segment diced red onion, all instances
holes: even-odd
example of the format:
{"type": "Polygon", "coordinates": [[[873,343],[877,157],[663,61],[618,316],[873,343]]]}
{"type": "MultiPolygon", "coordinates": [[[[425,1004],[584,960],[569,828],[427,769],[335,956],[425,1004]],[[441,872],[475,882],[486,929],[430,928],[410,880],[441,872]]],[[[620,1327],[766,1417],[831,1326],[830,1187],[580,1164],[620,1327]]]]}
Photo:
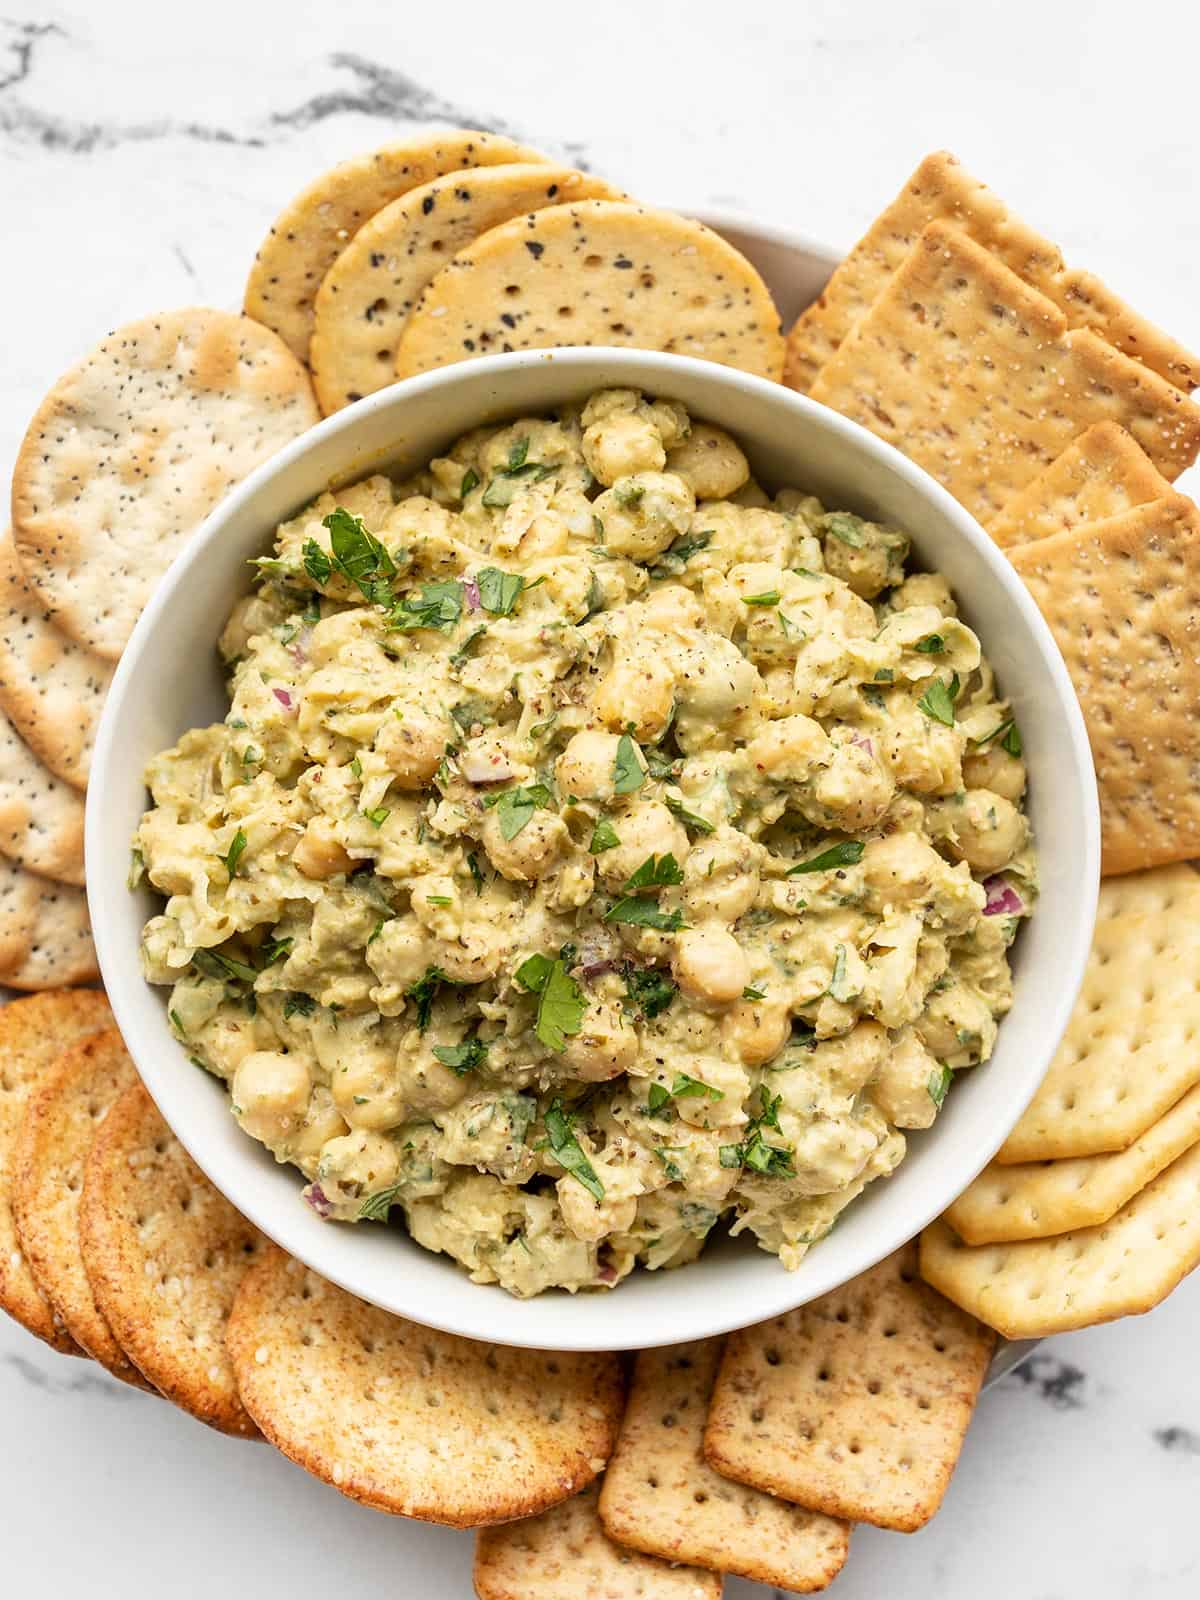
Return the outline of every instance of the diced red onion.
{"type": "Polygon", "coordinates": [[[873,756],[873,744],[870,738],[855,735],[851,743],[864,748],[869,756],[873,756]]]}
{"type": "Polygon", "coordinates": [[[288,711],[293,710],[293,702],[289,692],[279,688],[274,688],[272,692],[277,701],[288,711]]]}
{"type": "Polygon", "coordinates": [[[312,635],[312,627],[304,627],[289,647],[289,653],[296,665],[302,665],[307,662],[309,647],[311,643],[312,635]]]}
{"type": "Polygon", "coordinates": [[[615,960],[607,958],[583,963],[579,967],[581,975],[586,979],[594,978],[610,971],[615,970],[619,963],[615,960]]]}
{"type": "Polygon", "coordinates": [[[481,608],[481,598],[478,584],[476,578],[468,578],[463,581],[463,589],[468,611],[473,613],[481,608]]]}
{"type": "Polygon", "coordinates": [[[329,1217],[332,1212],[332,1203],[328,1200],[319,1184],[314,1183],[303,1189],[303,1195],[308,1204],[323,1218],[329,1217]]]}
{"type": "Polygon", "coordinates": [[[1001,874],[996,874],[982,881],[987,897],[983,911],[984,916],[1002,915],[1023,916],[1026,912],[1026,907],[1022,898],[1008,878],[1001,874]]]}
{"type": "Polygon", "coordinates": [[[599,1266],[597,1275],[600,1281],[609,1284],[615,1283],[618,1275],[616,1266],[610,1263],[606,1263],[599,1266]]]}

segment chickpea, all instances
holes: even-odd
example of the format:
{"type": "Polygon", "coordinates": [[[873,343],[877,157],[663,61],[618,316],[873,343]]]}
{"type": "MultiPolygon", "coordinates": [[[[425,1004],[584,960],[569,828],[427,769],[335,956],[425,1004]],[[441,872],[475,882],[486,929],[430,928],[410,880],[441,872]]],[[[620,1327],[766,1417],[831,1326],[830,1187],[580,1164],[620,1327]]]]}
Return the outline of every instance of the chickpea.
{"type": "Polygon", "coordinates": [[[557,1181],[556,1190],[564,1222],[575,1238],[588,1242],[598,1242],[612,1233],[626,1232],[632,1227],[637,1215],[637,1196],[631,1196],[599,1202],[571,1175],[567,1175],[557,1181]]]}
{"type": "Polygon", "coordinates": [[[662,802],[654,800],[636,800],[629,808],[614,819],[613,825],[620,841],[617,846],[601,853],[596,859],[597,869],[607,884],[614,886],[622,884],[652,855],[672,854],[681,865],[686,860],[690,848],[686,830],[662,802]]]}
{"type": "Polygon", "coordinates": [[[384,719],[375,738],[374,747],[381,755],[401,789],[420,790],[430,782],[444,755],[449,733],[444,719],[420,708],[397,706],[394,714],[384,719]]]}
{"type": "Polygon", "coordinates": [[[729,923],[737,921],[754,903],[760,883],[758,865],[764,852],[737,830],[725,827],[718,834],[702,839],[691,848],[684,869],[684,896],[688,911],[695,920],[715,919],[729,923]]]}
{"type": "Polygon", "coordinates": [[[674,706],[675,675],[667,660],[660,655],[645,653],[630,655],[615,662],[597,689],[594,702],[597,713],[610,729],[631,731],[635,739],[651,742],[662,736],[670,722],[674,706]]]}
{"type": "Polygon", "coordinates": [[[897,1127],[912,1129],[931,1126],[938,1109],[929,1093],[929,1082],[935,1073],[940,1077],[939,1064],[914,1033],[907,1029],[885,1055],[871,1083],[871,1096],[882,1114],[897,1127]]]}
{"type": "Polygon", "coordinates": [[[877,1072],[889,1054],[890,1047],[886,1029],[874,1021],[863,1021],[846,1033],[819,1046],[816,1055],[819,1061],[819,1070],[839,1093],[852,1097],[877,1072]]]}
{"type": "Polygon", "coordinates": [[[611,488],[605,490],[594,503],[594,511],[604,524],[606,548],[611,552],[638,561],[646,561],[663,551],[689,528],[695,509],[695,498],[687,484],[673,473],[641,472],[621,479],[611,488]]]}
{"type": "Polygon", "coordinates": [[[491,862],[506,879],[517,882],[530,882],[542,878],[555,866],[569,842],[568,830],[560,817],[550,812],[536,811],[517,835],[505,840],[497,810],[488,811],[482,830],[482,842],[491,862]]]}
{"type": "Polygon", "coordinates": [[[958,860],[966,860],[974,873],[993,873],[1009,863],[1028,841],[1028,825],[1024,817],[1009,800],[987,789],[971,789],[959,800],[944,802],[931,822],[936,832],[945,838],[951,852],[958,860]]]}
{"type": "Polygon", "coordinates": [[[704,624],[705,616],[703,605],[691,591],[679,584],[665,584],[648,596],[644,603],[647,626],[659,629],[673,629],[698,628],[704,624]]]}
{"type": "Polygon", "coordinates": [[[561,794],[583,800],[608,800],[614,796],[614,769],[619,741],[619,735],[587,730],[574,735],[556,762],[556,781],[561,794]]]}
{"type": "Polygon", "coordinates": [[[403,989],[409,987],[421,977],[430,963],[427,933],[412,914],[388,919],[366,948],[365,958],[369,966],[381,980],[403,989]]]}
{"type": "Polygon", "coordinates": [[[353,859],[335,836],[335,824],[329,817],[317,816],[310,821],[292,853],[292,862],[302,874],[311,879],[324,880],[339,874],[350,872],[354,865],[353,859]]]}
{"type": "Polygon", "coordinates": [[[434,947],[431,957],[432,964],[441,968],[452,981],[459,983],[477,983],[494,976],[503,964],[510,950],[510,941],[497,929],[482,924],[465,927],[455,939],[440,940],[434,947]]]}
{"type": "Polygon", "coordinates": [[[387,1188],[396,1182],[400,1165],[399,1152],[392,1141],[380,1133],[365,1129],[355,1129],[328,1142],[322,1150],[318,1168],[318,1177],[326,1197],[334,1204],[344,1204],[387,1188]]]}
{"type": "Polygon", "coordinates": [[[596,479],[607,488],[620,478],[643,472],[660,473],[666,464],[666,455],[661,437],[651,421],[633,412],[617,412],[591,424],[584,432],[581,444],[585,462],[596,479]]]}
{"type": "Polygon", "coordinates": [[[851,544],[831,533],[823,540],[826,571],[846,583],[860,598],[871,599],[901,574],[908,547],[908,540],[901,534],[860,519],[853,519],[856,525],[854,532],[857,543],[851,544]]]}
{"type": "Polygon", "coordinates": [[[563,1062],[573,1076],[586,1082],[599,1082],[617,1077],[628,1071],[638,1055],[638,1040],[636,1032],[627,1024],[618,1008],[606,1002],[592,1000],[586,1008],[579,1033],[568,1038],[563,1053],[563,1062]]]}
{"type": "Polygon", "coordinates": [[[899,786],[920,794],[941,795],[954,792],[961,787],[961,764],[964,736],[960,729],[933,722],[914,707],[907,717],[899,716],[875,737],[876,748],[899,786]]]}
{"type": "Polygon", "coordinates": [[[740,998],[749,981],[749,965],[740,945],[728,929],[715,924],[679,932],[672,962],[673,973],[683,992],[695,1001],[727,1005],[740,998]]]}
{"type": "Polygon", "coordinates": [[[875,826],[887,811],[895,792],[895,783],[890,773],[881,766],[864,746],[852,742],[835,747],[830,765],[819,772],[813,787],[813,796],[831,820],[847,831],[861,831],[875,826]]]}
{"type": "Polygon", "coordinates": [[[721,1018],[721,1035],[726,1046],[746,1066],[759,1066],[770,1060],[784,1048],[791,1034],[791,1016],[786,1006],[780,1001],[767,998],[760,1001],[739,1000],[721,1018]]]}
{"type": "Polygon", "coordinates": [[[396,1126],[405,1120],[406,1108],[398,1076],[395,1049],[360,1040],[354,1050],[346,1053],[330,1079],[333,1100],[347,1123],[353,1128],[381,1130],[396,1126]]]}
{"type": "Polygon", "coordinates": [[[536,515],[516,544],[514,554],[523,562],[562,554],[567,550],[569,542],[569,528],[562,517],[550,512],[544,512],[536,515]]]}
{"type": "Polygon", "coordinates": [[[1026,769],[1024,761],[994,744],[982,750],[974,750],[964,758],[962,769],[964,782],[970,789],[986,789],[1014,803],[1020,799],[1026,789],[1026,769]]]}
{"type": "Polygon", "coordinates": [[[772,781],[787,783],[804,783],[828,756],[831,743],[818,722],[804,715],[796,715],[771,722],[752,739],[747,747],[747,754],[755,769],[772,781]]]}
{"type": "Polygon", "coordinates": [[[925,901],[932,893],[935,882],[939,882],[945,865],[932,846],[913,832],[898,832],[868,841],[861,862],[865,882],[873,897],[873,903],[881,908],[887,905],[900,906],[925,901]]]}
{"type": "Polygon", "coordinates": [[[745,715],[755,709],[762,691],[762,681],[754,664],[727,638],[709,637],[680,653],[676,682],[678,709],[676,736],[681,748],[687,750],[698,748],[711,737],[713,729],[745,715]]]}
{"type": "Polygon", "coordinates": [[[435,933],[442,933],[448,928],[452,929],[461,910],[457,883],[450,875],[428,874],[412,881],[410,885],[410,906],[413,914],[425,928],[435,933]]]}
{"type": "Polygon", "coordinates": [[[725,499],[736,493],[749,480],[749,464],[743,452],[730,435],[720,428],[705,423],[694,423],[688,438],[670,451],[667,460],[668,469],[681,477],[689,484],[698,500],[725,499]]]}
{"type": "Polygon", "coordinates": [[[332,1139],[349,1132],[348,1126],[334,1104],[330,1091],[321,1084],[313,1088],[303,1123],[287,1142],[288,1157],[299,1164],[308,1176],[314,1175],[316,1159],[322,1147],[332,1139]]]}
{"type": "Polygon", "coordinates": [[[896,611],[910,609],[920,606],[933,606],[944,617],[957,617],[957,607],[947,581],[940,573],[914,573],[894,590],[890,598],[892,609],[896,611]]]}
{"type": "Polygon", "coordinates": [[[301,1056],[276,1051],[257,1051],[245,1056],[233,1076],[232,1095],[235,1112],[245,1132],[267,1144],[276,1144],[300,1124],[308,1107],[311,1085],[308,1070],[301,1056]]]}

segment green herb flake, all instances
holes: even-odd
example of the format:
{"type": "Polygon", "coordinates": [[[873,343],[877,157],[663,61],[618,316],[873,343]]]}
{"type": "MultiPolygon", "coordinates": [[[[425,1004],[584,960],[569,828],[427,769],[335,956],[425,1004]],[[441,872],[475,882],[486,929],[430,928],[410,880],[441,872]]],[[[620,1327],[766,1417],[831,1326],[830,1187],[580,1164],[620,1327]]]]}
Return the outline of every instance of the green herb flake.
{"type": "Polygon", "coordinates": [[[940,1109],[946,1097],[952,1078],[952,1073],[950,1068],[944,1065],[939,1065],[936,1070],[930,1073],[927,1085],[927,1091],[931,1100],[935,1106],[940,1109]]]}
{"type": "Polygon", "coordinates": [[[479,484],[480,478],[474,468],[468,468],[462,478],[459,493],[460,501],[465,501],[469,495],[479,484]]]}
{"type": "Polygon", "coordinates": [[[361,1202],[356,1215],[357,1220],[386,1221],[391,1207],[399,1201],[402,1189],[402,1184],[394,1184],[368,1197],[361,1202]]]}
{"type": "Polygon", "coordinates": [[[170,1009],[168,1013],[169,1019],[176,1032],[182,1037],[187,1037],[187,1030],[176,1010],[170,1009]]]}
{"type": "Polygon", "coordinates": [[[509,789],[495,795],[488,795],[483,802],[486,808],[495,809],[501,834],[506,841],[510,841],[518,835],[531,819],[535,810],[547,807],[551,802],[552,796],[548,785],[537,783],[528,786],[509,789]]]}
{"type": "Polygon", "coordinates": [[[204,976],[253,984],[258,974],[255,968],[218,950],[199,948],[193,951],[192,965],[204,976]]]}
{"type": "Polygon", "coordinates": [[[417,1019],[419,1031],[424,1032],[430,1023],[434,1001],[442,986],[451,982],[446,973],[436,966],[430,965],[420,979],[416,980],[404,993],[406,998],[413,1001],[417,1009],[417,1019]]]}
{"type": "Polygon", "coordinates": [[[615,795],[624,795],[635,792],[643,786],[646,781],[647,773],[638,757],[638,747],[628,733],[623,733],[619,739],[612,772],[615,795]]]}
{"type": "Polygon", "coordinates": [[[239,828],[235,834],[227,853],[218,857],[225,867],[229,880],[232,881],[237,874],[239,863],[247,846],[247,837],[244,831],[239,828]]]}
{"type": "Polygon", "coordinates": [[[145,864],[142,850],[133,847],[130,854],[130,863],[127,878],[127,889],[133,891],[137,889],[145,877],[145,864]]]}
{"type": "Polygon", "coordinates": [[[356,780],[361,782],[363,769],[360,757],[356,754],[349,765],[351,773],[356,780]]]}
{"type": "Polygon", "coordinates": [[[693,556],[708,547],[714,535],[711,529],[693,534],[686,535],[675,541],[660,557],[657,563],[649,569],[652,577],[663,578],[678,576],[693,556]]]}
{"type": "Polygon", "coordinates": [[[598,855],[620,845],[620,839],[612,825],[606,818],[600,818],[594,827],[589,846],[589,854],[598,855]]]}
{"type": "Polygon", "coordinates": [[[566,1038],[580,1033],[585,1005],[583,994],[575,980],[570,976],[562,959],[536,954],[527,959],[515,972],[516,981],[529,992],[537,994],[538,998],[535,1032],[539,1040],[554,1053],[561,1053],[565,1047],[566,1038]]]}
{"type": "Polygon", "coordinates": [[[468,867],[475,885],[477,895],[482,894],[485,882],[483,872],[480,866],[476,852],[472,851],[466,857],[468,867]]]}
{"type": "Polygon", "coordinates": [[[915,644],[913,648],[917,653],[928,654],[937,654],[944,653],[945,648],[944,639],[939,634],[931,634],[915,644]]]}
{"type": "Polygon", "coordinates": [[[312,1015],[316,1007],[316,1000],[311,996],[302,992],[295,991],[289,993],[285,1000],[283,1008],[283,1020],[287,1021],[293,1016],[298,1014],[306,1018],[312,1015]]]}
{"type": "MultiPolygon", "coordinates": [[[[350,513],[341,506],[323,519],[323,526],[329,531],[332,553],[330,568],[338,572],[358,589],[369,603],[386,607],[394,604],[392,582],[397,570],[394,560],[378,539],[367,530],[361,518],[350,513]]],[[[305,564],[310,576],[320,582],[309,563],[309,547],[305,546],[305,564]]]]}
{"type": "Polygon", "coordinates": [[[390,808],[381,806],[361,813],[376,829],[380,829],[390,814],[390,808]]]}
{"type": "Polygon", "coordinates": [[[559,1100],[555,1099],[545,1114],[544,1120],[548,1138],[549,1149],[561,1166],[579,1181],[598,1202],[604,1200],[605,1190],[572,1130],[571,1118],[564,1110],[559,1100]]]}
{"type": "Polygon", "coordinates": [[[744,605],[767,608],[779,605],[781,597],[779,590],[770,590],[755,595],[742,597],[744,605]]]}
{"type": "Polygon", "coordinates": [[[677,986],[665,973],[653,968],[644,969],[630,968],[625,975],[626,994],[629,1004],[649,1020],[657,1016],[671,1004],[677,993],[677,986]]]}
{"type": "Polygon", "coordinates": [[[263,943],[258,952],[258,965],[261,970],[280,960],[287,958],[291,951],[294,941],[292,936],[269,939],[263,943]]]}
{"type": "Polygon", "coordinates": [[[795,865],[788,870],[785,876],[792,877],[818,871],[832,870],[855,864],[860,860],[864,852],[865,846],[863,842],[855,840],[846,840],[827,849],[816,856],[795,865]]]}
{"type": "Polygon", "coordinates": [[[759,1001],[765,999],[765,991],[753,987],[747,986],[742,990],[742,998],[751,1001],[759,1001]]]}
{"type": "Polygon", "coordinates": [[[894,670],[890,668],[880,668],[874,675],[874,682],[879,683],[894,683],[894,670]]]}
{"type": "Polygon", "coordinates": [[[646,927],[666,932],[677,932],[686,926],[681,913],[676,910],[665,912],[660,910],[654,900],[648,897],[634,896],[620,899],[605,913],[604,920],[629,925],[646,927]]]}
{"type": "Polygon", "coordinates": [[[687,826],[703,834],[712,834],[715,830],[715,825],[706,818],[688,808],[680,797],[666,791],[663,797],[666,807],[687,826]]]}
{"type": "Polygon", "coordinates": [[[956,673],[948,686],[942,679],[935,679],[918,702],[919,707],[930,719],[952,727],[955,722],[954,703],[959,690],[959,680],[956,673]]]}
{"type": "Polygon", "coordinates": [[[842,543],[852,548],[861,549],[864,544],[863,532],[864,520],[850,513],[836,512],[825,516],[823,520],[824,531],[842,543]]]}
{"type": "Polygon", "coordinates": [[[487,1042],[473,1035],[456,1045],[450,1046],[434,1046],[432,1052],[435,1058],[451,1069],[460,1077],[481,1065],[485,1060],[488,1048],[487,1042]]]}
{"type": "Polygon", "coordinates": [[[316,584],[323,584],[329,580],[333,570],[333,564],[329,556],[316,541],[310,538],[303,547],[303,564],[308,575],[316,584]]]}
{"type": "Polygon", "coordinates": [[[981,749],[994,742],[998,742],[1001,748],[1016,759],[1024,753],[1021,735],[1014,719],[1008,718],[990,732],[973,741],[976,747],[981,749]]]}
{"type": "Polygon", "coordinates": [[[390,630],[405,632],[427,629],[449,633],[459,621],[463,607],[463,584],[458,580],[422,583],[418,597],[411,594],[395,604],[388,618],[387,626],[390,630]]]}
{"type": "Polygon", "coordinates": [[[648,1091],[648,1115],[652,1117],[661,1117],[671,1105],[672,1098],[669,1090],[663,1085],[657,1082],[651,1082],[648,1091]]]}
{"type": "Polygon", "coordinates": [[[671,1157],[681,1152],[685,1147],[662,1146],[654,1148],[653,1154],[662,1162],[667,1179],[671,1182],[683,1182],[684,1174],[680,1167],[671,1157]]]}
{"type": "Polygon", "coordinates": [[[686,1098],[705,1097],[714,1101],[723,1100],[724,1091],[680,1071],[676,1077],[671,1089],[671,1094],[676,1100],[686,1098]]]}
{"type": "Polygon", "coordinates": [[[483,609],[495,616],[510,616],[527,585],[527,581],[522,575],[507,573],[491,566],[480,570],[475,576],[483,609]]]}
{"type": "Polygon", "coordinates": [[[452,906],[453,901],[452,897],[441,895],[425,895],[426,904],[441,908],[452,906]]]}
{"type": "Polygon", "coordinates": [[[673,854],[667,853],[660,857],[653,854],[647,857],[626,881],[623,887],[628,892],[681,884],[683,880],[683,872],[673,854]]]}

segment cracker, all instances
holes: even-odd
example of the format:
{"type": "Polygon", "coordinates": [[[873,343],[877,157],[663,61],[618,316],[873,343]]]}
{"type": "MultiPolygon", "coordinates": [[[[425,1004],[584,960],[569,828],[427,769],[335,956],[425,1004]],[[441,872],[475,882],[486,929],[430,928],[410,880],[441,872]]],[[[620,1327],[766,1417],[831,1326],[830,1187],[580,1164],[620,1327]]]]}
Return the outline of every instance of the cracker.
{"type": "Polygon", "coordinates": [[[619,192],[606,182],[563,166],[516,164],[453,173],[423,185],[385,207],[363,225],[326,274],[316,298],[309,357],[317,399],[326,415],[395,381],[395,357],[401,329],[427,285],[445,264],[490,228],[542,207],[588,198],[619,198],[619,192]]]}
{"type": "Polygon", "coordinates": [[[40,599],[68,635],[109,661],[117,660],[138,616],[162,575],[215,505],[236,482],[320,418],[307,373],[274,333],[247,318],[219,310],[192,308],[150,316],[113,332],[56,383],[37,411],[19,450],[13,480],[13,530],[20,564],[40,599]]]}
{"type": "Polygon", "coordinates": [[[907,1532],[925,1525],[939,1507],[955,1465],[995,1343],[993,1333],[919,1282],[915,1241],[841,1288],[785,1316],[730,1336],[713,1395],[705,1437],[705,1457],[722,1474],[828,1515],[907,1532]]]}
{"type": "Polygon", "coordinates": [[[1087,522],[1107,519],[1170,493],[1170,486],[1133,438],[1116,423],[1102,422],[1086,430],[1019,493],[989,525],[988,531],[998,544],[1006,548],[1062,533],[1087,522]]]}
{"type": "Polygon", "coordinates": [[[921,1272],[938,1290],[1010,1339],[1038,1338],[1152,1310],[1200,1263],[1200,1144],[1195,1144],[1104,1224],[1043,1239],[979,1246],[966,1245],[941,1219],[926,1229],[921,1241],[921,1272]]]}
{"type": "Polygon", "coordinates": [[[24,577],[15,555],[10,533],[0,537],[0,706],[21,738],[53,775],[81,790],[86,789],[94,739],[114,668],[60,631],[24,577]]]}
{"type": "Polygon", "coordinates": [[[812,384],[811,396],[867,426],[926,469],[985,524],[1093,422],[1117,421],[1131,433],[1165,477],[1173,481],[1200,452],[1200,410],[1167,381],[1085,330],[1069,329],[1063,312],[970,238],[945,223],[929,224],[885,289],[812,384]]]}
{"type": "Polygon", "coordinates": [[[1200,755],[1195,738],[1200,701],[1200,663],[1196,643],[1200,620],[1200,512],[1188,498],[1173,494],[1119,516],[1013,550],[1011,558],[1049,624],[1070,673],[1087,725],[1100,795],[1104,875],[1120,874],[1200,855],[1200,755]]]}
{"type": "Polygon", "coordinates": [[[110,1028],[72,1044],[41,1077],[24,1113],[13,1151],[13,1210],[20,1246],[34,1278],[58,1318],[76,1343],[117,1377],[145,1390],[151,1387],[130,1362],[95,1303],[80,1249],[78,1219],[85,1161],[99,1125],[116,1097],[138,1078],[118,1030],[110,1028]]]}
{"type": "Polygon", "coordinates": [[[837,268],[820,296],[800,317],[789,334],[785,382],[804,393],[894,276],[927,224],[939,220],[953,224],[1059,307],[1072,327],[1087,327],[1179,388],[1189,391],[1200,378],[1200,360],[1138,315],[1093,276],[1066,268],[1058,248],[1021,222],[988,187],[966,173],[952,154],[941,150],[926,157],[900,193],[837,268]]]}
{"type": "Polygon", "coordinates": [[[81,889],[45,879],[0,855],[0,983],[21,990],[41,990],[85,983],[99,976],[85,893],[81,889]]]}
{"type": "Polygon", "coordinates": [[[229,1434],[252,1438],[257,1432],[239,1400],[231,1364],[224,1348],[224,1333],[237,1286],[264,1247],[261,1236],[206,1179],[168,1129],[144,1087],[137,1081],[121,1094],[103,1122],[86,1161],[79,1228],[84,1263],[96,1302],[118,1342],[147,1379],[167,1398],[208,1425],[229,1434]]]}
{"type": "Polygon", "coordinates": [[[825,1589],[844,1564],[849,1546],[849,1525],[723,1478],[704,1461],[703,1440],[708,1406],[720,1361],[722,1341],[716,1339],[639,1352],[620,1435],[600,1492],[600,1518],[607,1533],[619,1543],[671,1561],[685,1562],[799,1592],[825,1589]]]}
{"type": "Polygon", "coordinates": [[[613,1543],[607,1536],[597,1514],[597,1490],[592,1487],[537,1516],[482,1530],[477,1535],[473,1585],[479,1600],[619,1600],[720,1600],[723,1582],[718,1574],[669,1563],[613,1543]]]}
{"type": "Polygon", "coordinates": [[[12,1213],[12,1152],[24,1112],[42,1077],[49,1071],[59,1053],[77,1040],[112,1025],[112,1015],[105,996],[100,991],[61,989],[54,992],[23,998],[0,1007],[0,1307],[39,1339],[64,1353],[82,1354],[38,1287],[21,1250],[12,1213]]]}
{"type": "Polygon", "coordinates": [[[56,881],[82,886],[84,882],[83,838],[84,826],[84,803],[79,791],[50,772],[20,737],[6,713],[0,708],[0,851],[10,860],[56,881]]]}
{"type": "Polygon", "coordinates": [[[244,1403],[266,1437],[291,1459],[348,1496],[378,1509],[453,1526],[475,1526],[536,1514],[588,1485],[604,1467],[615,1437],[624,1393],[617,1356],[549,1353],[482,1344],[423,1328],[356,1299],[275,1249],[242,1281],[226,1339],[244,1403]]]}
{"type": "Polygon", "coordinates": [[[1195,978],[1200,966],[1200,876],[1184,865],[1102,882],[1094,939],[1081,990],[1063,1038],[1037,1093],[996,1156],[1001,1165],[1083,1157],[1127,1149],[1200,1081],[1200,1006],[1195,978]]]}
{"type": "Polygon", "coordinates": [[[1196,1085],[1126,1150],[1065,1160],[1011,1165],[991,1164],[943,1214],[956,1233],[968,1244],[976,1245],[1044,1237],[1103,1224],[1162,1171],[1200,1139],[1200,1085],[1196,1085]]]}
{"type": "Polygon", "coordinates": [[[444,268],[430,284],[400,334],[395,371],[400,378],[482,354],[566,345],[629,346],[706,358],[775,380],[782,372],[783,344],[776,310],[765,284],[750,263],[722,238],[697,222],[630,203],[596,200],[546,208],[491,229],[444,268]]]}

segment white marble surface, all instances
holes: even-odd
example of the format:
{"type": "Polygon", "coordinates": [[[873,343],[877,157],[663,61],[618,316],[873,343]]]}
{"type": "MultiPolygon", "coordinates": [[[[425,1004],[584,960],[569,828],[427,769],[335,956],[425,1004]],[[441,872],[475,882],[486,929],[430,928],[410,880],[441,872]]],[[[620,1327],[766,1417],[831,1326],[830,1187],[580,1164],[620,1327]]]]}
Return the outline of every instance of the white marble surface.
{"type": "MultiPolygon", "coordinates": [[[[119,320],[188,300],[233,305],[257,241],[281,201],[324,164],[431,119],[505,128],[602,171],[649,198],[744,210],[840,245],[850,241],[926,149],[948,144],[1028,216],[1194,346],[1200,345],[1200,219],[1194,171],[1198,145],[1189,74],[1200,44],[1200,10],[1182,0],[1056,6],[1046,0],[819,3],[612,0],[596,9],[530,0],[514,10],[471,0],[440,7],[347,0],[325,7],[213,0],[182,10],[131,0],[12,0],[0,25],[0,165],[5,203],[5,360],[0,365],[0,458],[9,461],[36,401],[58,371],[119,320]]],[[[80,1588],[97,1597],[151,1593],[164,1600],[250,1589],[261,1600],[315,1591],[467,1599],[470,1537],[396,1521],[350,1505],[264,1448],[229,1442],[77,1362],[54,1356],[7,1323],[0,1328],[0,1503],[7,1532],[2,1593],[32,1597],[80,1588]]],[[[959,1600],[1182,1600],[1200,1593],[1200,1273],[1151,1316],[1057,1339],[984,1399],[942,1514],[913,1539],[860,1530],[835,1592],[846,1600],[959,1600]]],[[[767,1592],[731,1581],[730,1600],[767,1592]]]]}

